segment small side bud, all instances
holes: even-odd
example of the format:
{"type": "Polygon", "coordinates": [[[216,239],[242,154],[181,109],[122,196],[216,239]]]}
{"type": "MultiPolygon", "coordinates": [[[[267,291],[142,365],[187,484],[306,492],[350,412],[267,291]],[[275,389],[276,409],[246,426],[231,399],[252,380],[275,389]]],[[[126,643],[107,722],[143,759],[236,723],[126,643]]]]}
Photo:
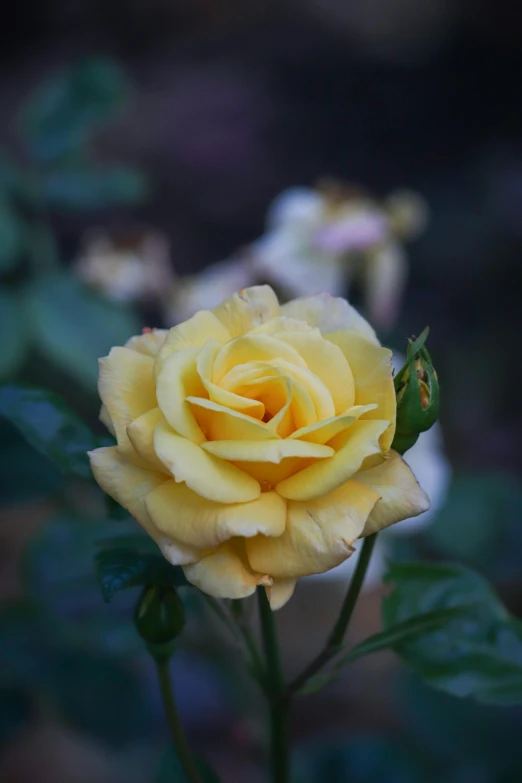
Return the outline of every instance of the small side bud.
{"type": "Polygon", "coordinates": [[[397,410],[396,431],[392,447],[401,454],[414,445],[420,433],[430,429],[438,418],[440,409],[440,392],[437,374],[425,345],[429,331],[427,327],[418,339],[409,342],[406,362],[395,378],[395,384],[397,403],[397,410]]]}
{"type": "Polygon", "coordinates": [[[136,627],[139,634],[145,642],[152,655],[156,658],[170,658],[174,648],[174,642],[183,629],[185,622],[184,607],[175,590],[171,587],[164,587],[152,585],[144,588],[136,606],[134,618],[136,627]]]}

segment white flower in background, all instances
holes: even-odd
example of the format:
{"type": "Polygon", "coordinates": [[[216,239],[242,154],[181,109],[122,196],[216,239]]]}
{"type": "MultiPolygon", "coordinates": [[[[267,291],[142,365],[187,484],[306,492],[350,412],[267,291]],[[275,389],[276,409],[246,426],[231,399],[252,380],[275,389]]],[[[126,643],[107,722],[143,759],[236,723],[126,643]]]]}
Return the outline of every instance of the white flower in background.
{"type": "Polygon", "coordinates": [[[169,242],[165,236],[152,230],[135,230],[122,235],[113,234],[103,229],[88,231],[83,239],[80,254],[73,267],[78,278],[88,286],[102,293],[109,299],[122,302],[134,302],[150,300],[163,300],[174,284],[174,275],[170,262],[169,242]]]}
{"type": "Polygon", "coordinates": [[[270,283],[287,299],[324,292],[334,295],[346,295],[351,283],[356,280],[361,284],[369,320],[383,330],[389,329],[397,318],[407,277],[407,262],[401,242],[418,235],[426,224],[427,210],[423,200],[415,194],[407,191],[397,191],[382,203],[368,197],[360,191],[328,183],[317,188],[293,188],[285,191],[273,201],[268,211],[265,234],[249,246],[235,259],[215,264],[196,276],[182,280],[174,292],[167,318],[169,323],[182,321],[200,309],[209,309],[240,288],[261,283],[270,283]]]}
{"type": "MultiPolygon", "coordinates": [[[[405,537],[415,535],[432,523],[445,503],[452,475],[451,465],[445,453],[441,428],[438,421],[430,430],[421,433],[415,445],[405,453],[404,460],[410,466],[420,485],[430,498],[431,508],[414,518],[408,519],[382,532],[378,536],[364,583],[364,590],[372,589],[379,585],[385,572],[390,551],[390,544],[393,537],[405,537]]],[[[357,562],[357,555],[355,555],[340,566],[325,574],[309,577],[315,579],[326,579],[337,582],[344,590],[357,562]]],[[[395,372],[403,366],[404,357],[394,352],[393,365],[395,372]]]]}
{"type": "Polygon", "coordinates": [[[407,262],[401,242],[419,235],[427,223],[427,209],[421,197],[409,191],[397,191],[381,204],[359,191],[329,183],[317,189],[296,188],[285,191],[273,203],[268,213],[266,234],[251,246],[255,267],[258,273],[282,288],[288,296],[304,296],[323,291],[336,295],[346,295],[351,283],[358,278],[362,286],[368,318],[381,329],[389,329],[397,318],[407,277],[407,262]]]}

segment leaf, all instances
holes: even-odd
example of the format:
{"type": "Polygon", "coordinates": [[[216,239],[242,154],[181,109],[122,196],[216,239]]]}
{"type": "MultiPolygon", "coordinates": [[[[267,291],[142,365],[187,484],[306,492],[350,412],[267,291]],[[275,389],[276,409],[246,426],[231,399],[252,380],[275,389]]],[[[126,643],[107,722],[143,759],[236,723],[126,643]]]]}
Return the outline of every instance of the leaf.
{"type": "MultiPolygon", "coordinates": [[[[185,773],[177,752],[173,746],[169,745],[161,760],[159,772],[155,779],[155,783],[190,783],[185,773]]],[[[195,755],[195,761],[203,783],[220,783],[220,778],[204,759],[195,755]]]]}
{"type": "Polygon", "coordinates": [[[0,288],[0,334],[2,335],[0,355],[0,379],[5,379],[14,376],[23,364],[26,357],[28,346],[28,336],[24,321],[20,316],[20,304],[16,295],[6,288],[0,288]]]}
{"type": "Polygon", "coordinates": [[[24,249],[25,237],[25,232],[26,228],[22,219],[7,201],[0,200],[0,274],[4,274],[12,271],[17,267],[24,249]]]}
{"type": "Polygon", "coordinates": [[[480,701],[501,704],[522,702],[522,623],[511,617],[487,582],[470,569],[457,565],[411,563],[392,565],[385,580],[394,583],[394,591],[383,600],[383,623],[387,630],[398,623],[402,623],[419,613],[434,612],[461,606],[465,611],[442,627],[413,640],[396,642],[394,649],[427,683],[456,696],[470,696],[480,701]]]}
{"type": "Polygon", "coordinates": [[[44,355],[86,387],[96,389],[98,374],[98,358],[107,355],[112,346],[125,344],[126,340],[140,331],[140,323],[132,311],[119,304],[112,303],[83,288],[73,277],[63,272],[34,282],[27,291],[25,302],[26,312],[34,339],[44,355]]]}
{"type": "Polygon", "coordinates": [[[124,166],[106,166],[100,167],[84,166],[79,168],[67,168],[50,172],[41,183],[41,197],[49,207],[69,212],[78,212],[92,210],[105,210],[121,204],[139,204],[146,198],[148,190],[145,177],[135,169],[124,166]]]}
{"type": "Polygon", "coordinates": [[[109,60],[101,58],[91,58],[45,81],[30,98],[22,111],[20,121],[22,133],[33,155],[43,161],[57,160],[77,150],[88,140],[90,136],[112,118],[125,100],[128,88],[124,75],[119,67],[109,60]]]}
{"type": "Polygon", "coordinates": [[[23,385],[5,385],[0,387],[0,414],[12,423],[34,448],[56,463],[65,471],[84,479],[92,478],[87,451],[97,447],[97,441],[94,435],[78,416],[66,405],[62,398],[52,392],[23,385]]]}
{"type": "Polygon", "coordinates": [[[4,504],[28,503],[37,498],[48,497],[60,491],[63,486],[65,475],[57,466],[35,450],[12,424],[0,416],[0,495],[4,504]]]}
{"type": "Polygon", "coordinates": [[[110,602],[115,593],[128,588],[141,585],[184,586],[189,584],[185,578],[181,567],[170,565],[161,554],[150,554],[123,547],[100,551],[95,557],[96,569],[103,597],[106,602],[110,602]]]}

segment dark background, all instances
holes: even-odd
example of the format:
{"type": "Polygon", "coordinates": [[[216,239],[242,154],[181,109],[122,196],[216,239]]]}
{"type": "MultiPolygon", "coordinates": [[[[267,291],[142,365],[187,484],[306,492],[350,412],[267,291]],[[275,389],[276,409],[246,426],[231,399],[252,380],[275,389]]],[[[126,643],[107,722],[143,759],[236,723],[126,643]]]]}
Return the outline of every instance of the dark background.
{"type": "MultiPolygon", "coordinates": [[[[48,218],[65,265],[76,256],[82,232],[94,224],[116,229],[142,222],[169,235],[176,272],[194,273],[261,235],[268,203],[283,189],[329,176],[363,185],[379,196],[404,185],[421,193],[431,208],[428,231],[409,248],[410,282],[401,318],[389,341],[403,351],[406,337],[431,324],[430,344],[442,385],[444,445],[455,474],[447,505],[432,529],[409,545],[407,553],[462,560],[491,577],[511,610],[522,617],[521,372],[520,350],[522,255],[522,11],[516,2],[382,0],[226,1],[18,2],[3,8],[0,32],[0,143],[23,163],[25,153],[16,116],[29,95],[42,81],[87,56],[100,55],[118,62],[133,88],[123,111],[98,134],[92,153],[101,164],[122,160],[142,170],[151,182],[151,196],[143,205],[95,209],[86,214],[56,210],[48,218]]],[[[295,714],[296,741],[302,745],[320,734],[336,748],[301,780],[404,781],[429,779],[475,783],[509,783],[522,780],[519,741],[521,713],[456,701],[423,688],[384,654],[345,674],[344,681],[304,704],[295,714]]],[[[164,728],[151,671],[132,643],[108,641],[98,628],[60,664],[59,696],[42,695],[39,677],[3,688],[0,709],[0,777],[8,782],[153,781],[164,728]]],[[[262,727],[260,708],[227,665],[226,653],[208,649],[199,622],[176,666],[185,718],[197,745],[213,759],[226,781],[263,780],[259,751],[262,727]]],[[[61,481],[44,462],[24,451],[19,463],[7,434],[2,455],[2,593],[7,604],[28,593],[18,563],[32,546],[43,569],[67,571],[73,582],[90,569],[89,539],[70,546],[86,560],[80,567],[66,546],[73,525],[57,531],[55,517],[67,515],[52,488],[61,481]]],[[[280,615],[288,669],[294,671],[320,644],[340,597],[332,586],[305,585],[280,615]]],[[[66,394],[72,405],[94,421],[97,404],[93,393],[32,355],[20,373],[66,394]]],[[[378,629],[379,591],[372,591],[361,602],[354,633],[358,638],[378,629]]],[[[63,622],[78,621],[89,600],[103,614],[100,597],[85,593],[56,610],[63,622]]],[[[100,627],[128,621],[133,601],[124,599],[104,611],[100,627]]],[[[15,642],[0,641],[1,659],[21,655],[15,642]]],[[[77,504],[82,488],[60,485],[60,495],[77,504]]],[[[40,647],[23,634],[19,649],[40,647]]],[[[42,672],[51,667],[42,652],[42,672]]]]}

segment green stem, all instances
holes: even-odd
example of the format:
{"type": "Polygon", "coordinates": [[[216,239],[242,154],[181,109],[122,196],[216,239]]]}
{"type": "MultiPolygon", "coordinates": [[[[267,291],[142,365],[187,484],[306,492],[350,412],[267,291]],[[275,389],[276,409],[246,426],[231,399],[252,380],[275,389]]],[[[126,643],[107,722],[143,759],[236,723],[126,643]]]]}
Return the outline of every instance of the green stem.
{"type": "Polygon", "coordinates": [[[341,647],[366,575],[367,570],[375,543],[377,534],[365,537],[361,550],[358,561],[337,619],[324,648],[308,666],[289,684],[284,695],[285,700],[289,699],[292,695],[300,690],[308,680],[312,677],[340,651],[341,647]]]}
{"type": "Polygon", "coordinates": [[[264,587],[257,590],[263,643],[266,659],[267,683],[270,713],[271,749],[271,759],[273,778],[273,783],[288,783],[290,770],[289,763],[288,734],[289,702],[283,698],[285,686],[280,657],[274,618],[264,587]]]}
{"type": "Polygon", "coordinates": [[[169,673],[169,659],[155,658],[161,693],[168,724],[175,747],[189,783],[203,783],[203,781],[192,754],[177,710],[173,690],[169,673]]]}

